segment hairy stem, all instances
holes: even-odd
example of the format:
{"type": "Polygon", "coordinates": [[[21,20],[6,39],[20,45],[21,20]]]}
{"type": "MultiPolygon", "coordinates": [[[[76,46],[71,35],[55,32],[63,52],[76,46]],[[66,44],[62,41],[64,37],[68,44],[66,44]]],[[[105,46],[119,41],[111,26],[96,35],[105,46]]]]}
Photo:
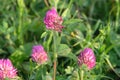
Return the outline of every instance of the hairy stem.
{"type": "Polygon", "coordinates": [[[57,64],[56,66],[57,60],[57,56],[56,49],[57,41],[56,43],[57,34],[54,30],[53,35],[53,39],[54,45],[53,43],[54,49],[54,63],[53,70],[54,68],[53,76],[53,80],[56,80],[56,74],[57,64]]]}

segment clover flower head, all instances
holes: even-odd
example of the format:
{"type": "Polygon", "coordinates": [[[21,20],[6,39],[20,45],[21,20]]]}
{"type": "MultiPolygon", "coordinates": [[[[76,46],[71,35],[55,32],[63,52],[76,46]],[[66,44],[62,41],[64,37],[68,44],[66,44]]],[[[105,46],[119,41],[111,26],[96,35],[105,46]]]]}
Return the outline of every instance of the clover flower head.
{"type": "Polygon", "coordinates": [[[11,79],[17,76],[17,69],[14,68],[10,60],[8,59],[0,59],[0,80],[5,80],[3,79],[7,78],[11,79]]]}
{"type": "Polygon", "coordinates": [[[44,19],[44,23],[45,23],[47,29],[55,30],[56,31],[61,32],[64,27],[62,25],[63,21],[62,17],[59,16],[55,8],[54,7],[50,10],[48,10],[44,19]]]}
{"type": "Polygon", "coordinates": [[[44,46],[38,45],[34,45],[36,46],[33,46],[32,50],[32,54],[31,57],[32,55],[32,60],[38,63],[38,64],[42,64],[46,62],[48,59],[47,53],[46,52],[43,47],[44,46]]]}
{"type": "Polygon", "coordinates": [[[95,66],[96,62],[96,60],[93,50],[89,48],[85,48],[80,54],[78,57],[78,63],[81,67],[82,64],[88,65],[87,66],[89,70],[93,68],[95,66]]]}

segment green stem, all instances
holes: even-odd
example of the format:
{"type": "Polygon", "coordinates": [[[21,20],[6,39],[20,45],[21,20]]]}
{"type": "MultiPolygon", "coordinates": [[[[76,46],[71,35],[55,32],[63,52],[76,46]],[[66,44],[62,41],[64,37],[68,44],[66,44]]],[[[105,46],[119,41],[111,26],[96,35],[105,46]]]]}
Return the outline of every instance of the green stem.
{"type": "Polygon", "coordinates": [[[120,76],[115,70],[110,62],[108,58],[105,58],[105,59],[110,67],[119,78],[120,76]]]}
{"type": "Polygon", "coordinates": [[[112,77],[104,76],[100,76],[107,79],[113,80],[115,79],[110,78],[112,77]]]}
{"type": "Polygon", "coordinates": [[[81,70],[81,80],[83,80],[84,72],[85,71],[81,70]]]}
{"type": "Polygon", "coordinates": [[[57,57],[56,50],[56,44],[57,34],[54,30],[53,35],[53,40],[54,44],[53,42],[54,50],[54,61],[57,57]]]}
{"type": "Polygon", "coordinates": [[[56,80],[56,72],[57,64],[56,66],[57,61],[57,57],[56,48],[56,44],[57,34],[54,30],[53,32],[53,39],[54,45],[53,43],[54,49],[54,66],[53,67],[54,71],[53,76],[53,80],[56,80]]]}
{"type": "Polygon", "coordinates": [[[119,4],[119,0],[116,0],[117,6],[116,19],[116,26],[115,30],[117,31],[118,30],[119,22],[118,24],[119,18],[120,9],[119,6],[120,8],[119,4]]]}
{"type": "Polygon", "coordinates": [[[46,0],[44,0],[45,5],[48,7],[49,7],[48,1],[46,0]]]}
{"type": "Polygon", "coordinates": [[[54,71],[53,76],[53,80],[56,80],[56,67],[57,69],[56,63],[57,61],[55,59],[54,63],[54,67],[53,65],[54,71]]]}
{"type": "Polygon", "coordinates": [[[54,32],[51,32],[47,42],[47,51],[49,51],[50,44],[53,36],[54,36],[53,33],[54,32]]]}
{"type": "Polygon", "coordinates": [[[18,33],[18,39],[21,45],[22,44],[24,43],[23,36],[23,28],[22,19],[25,7],[24,0],[17,0],[19,13],[19,20],[18,33]]]}

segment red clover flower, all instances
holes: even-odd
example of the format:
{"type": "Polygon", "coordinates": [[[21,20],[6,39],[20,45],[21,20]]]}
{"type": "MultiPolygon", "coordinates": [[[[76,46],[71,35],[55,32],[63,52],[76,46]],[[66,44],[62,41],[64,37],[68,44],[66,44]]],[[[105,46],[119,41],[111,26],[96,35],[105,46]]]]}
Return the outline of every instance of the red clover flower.
{"type": "Polygon", "coordinates": [[[45,23],[47,29],[55,30],[56,31],[61,32],[64,27],[62,25],[63,21],[62,17],[59,16],[55,8],[50,9],[52,10],[48,10],[44,19],[44,23],[45,23]]]}
{"type": "Polygon", "coordinates": [[[87,66],[89,70],[93,68],[95,66],[96,62],[96,60],[93,50],[89,48],[85,48],[80,54],[78,57],[78,63],[81,67],[82,64],[88,65],[87,66]]]}
{"type": "Polygon", "coordinates": [[[3,79],[7,78],[11,79],[17,76],[17,69],[14,68],[10,60],[8,59],[0,59],[0,80],[5,80],[3,79]]]}
{"type": "Polygon", "coordinates": [[[44,46],[38,45],[34,46],[33,45],[32,52],[32,57],[33,61],[37,62],[38,64],[42,64],[46,62],[48,59],[47,53],[46,52],[43,47],[44,46]]]}

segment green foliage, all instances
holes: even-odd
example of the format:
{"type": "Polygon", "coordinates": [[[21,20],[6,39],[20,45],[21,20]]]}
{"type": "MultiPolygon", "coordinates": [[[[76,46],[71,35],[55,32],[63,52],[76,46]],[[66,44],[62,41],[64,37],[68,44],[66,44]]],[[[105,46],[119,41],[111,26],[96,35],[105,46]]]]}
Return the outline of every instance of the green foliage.
{"type": "MultiPolygon", "coordinates": [[[[4,0],[0,0],[0,58],[10,58],[15,67],[18,69],[18,76],[14,79],[17,80],[52,80],[53,74],[53,68],[54,52],[58,53],[57,58],[57,65],[56,80],[80,80],[81,78],[81,71],[84,70],[83,79],[84,80],[119,80],[120,78],[120,25],[119,27],[120,19],[120,1],[118,0],[4,0]],[[65,27],[61,33],[57,33],[55,37],[56,41],[55,43],[54,40],[54,35],[53,31],[47,30],[46,29],[43,20],[47,10],[48,10],[53,6],[57,8],[59,15],[63,17],[64,22],[63,23],[64,27],[65,27]],[[87,70],[86,66],[79,67],[77,63],[77,56],[79,55],[80,51],[87,47],[89,47],[93,49],[96,56],[96,64],[95,68],[91,70],[87,70]],[[39,66],[35,68],[37,64],[36,64],[32,61],[31,60],[31,56],[32,46],[37,44],[39,44],[43,45],[49,56],[49,60],[45,65],[39,66]],[[53,44],[56,43],[55,45],[53,44]]],[[[10,79],[6,79],[4,80],[8,80],[10,79]]]]}

